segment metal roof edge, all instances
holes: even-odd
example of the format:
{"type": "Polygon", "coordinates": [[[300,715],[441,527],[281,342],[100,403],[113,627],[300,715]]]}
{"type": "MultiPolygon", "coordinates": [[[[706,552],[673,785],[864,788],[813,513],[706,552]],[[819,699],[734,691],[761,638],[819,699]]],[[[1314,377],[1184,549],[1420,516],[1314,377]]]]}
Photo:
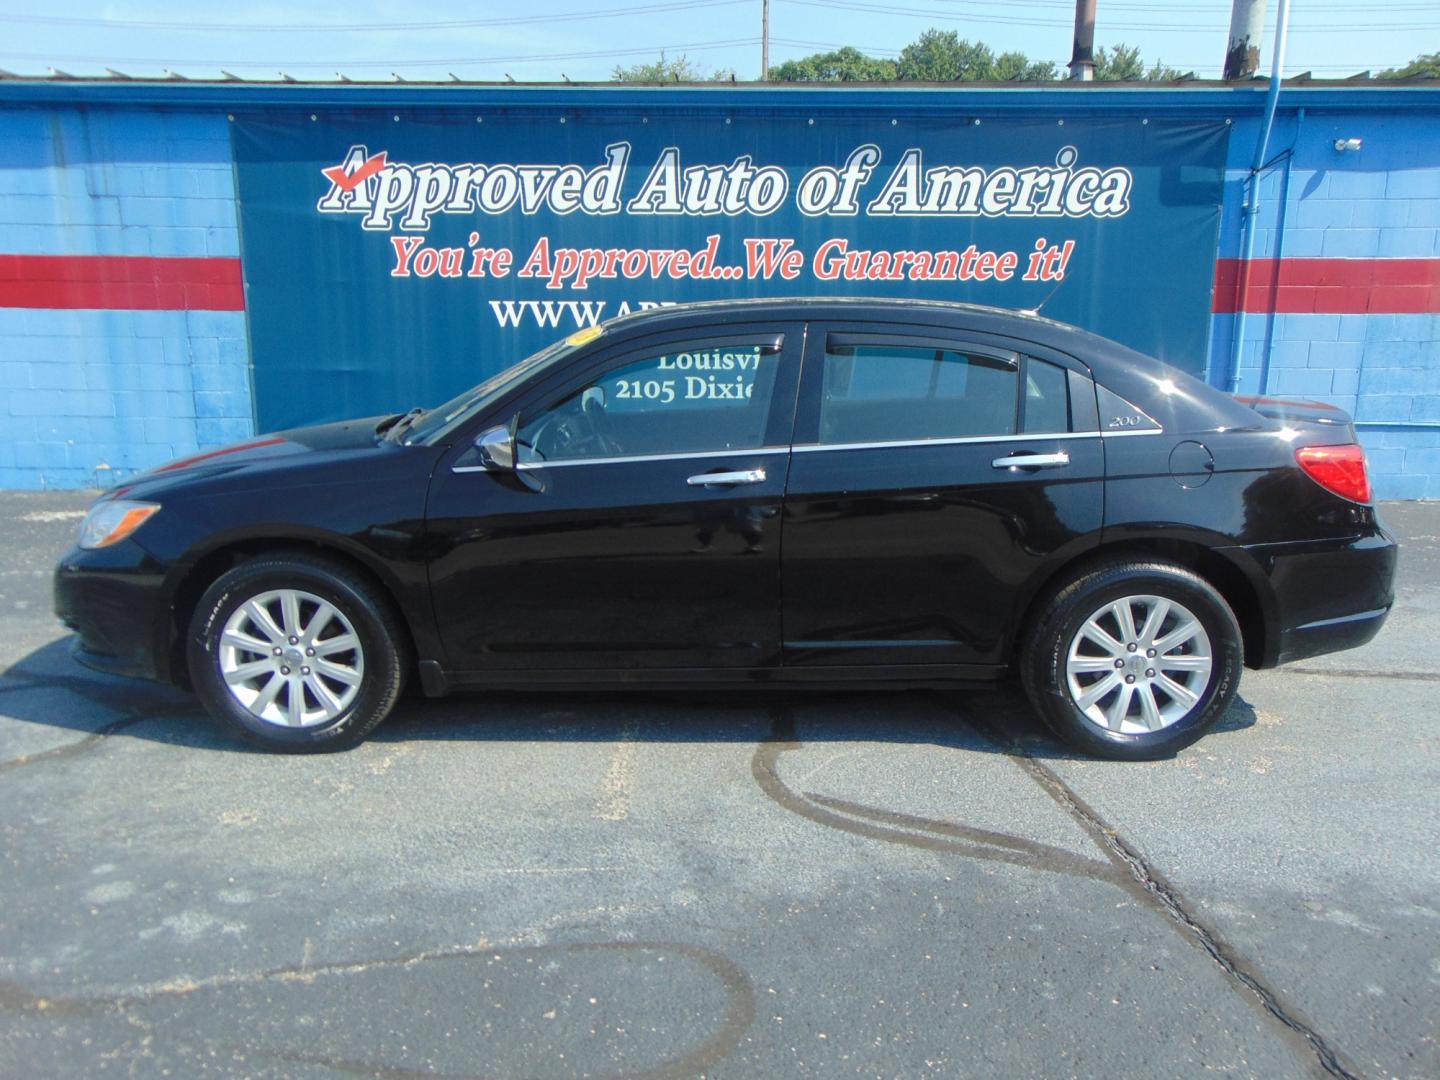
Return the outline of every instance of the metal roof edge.
{"type": "MultiPolygon", "coordinates": [[[[912,85],[719,84],[715,85],[388,83],[334,82],[269,82],[121,79],[34,79],[0,78],[0,105],[78,104],[183,108],[325,107],[412,109],[418,108],[579,109],[599,107],[644,110],[742,109],[825,110],[997,113],[1051,108],[1064,113],[1159,110],[1170,112],[1249,113],[1262,109],[1266,85],[1261,79],[1240,84],[1188,83],[912,85]]],[[[1280,106],[1331,109],[1440,110],[1440,82],[1355,83],[1306,81],[1284,84],[1280,106]]]]}

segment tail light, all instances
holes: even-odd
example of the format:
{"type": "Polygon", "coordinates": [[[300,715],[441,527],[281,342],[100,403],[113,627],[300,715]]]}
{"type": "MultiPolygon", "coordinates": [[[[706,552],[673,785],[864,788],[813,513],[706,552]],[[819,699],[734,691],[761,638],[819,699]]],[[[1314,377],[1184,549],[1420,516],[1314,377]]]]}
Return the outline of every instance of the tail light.
{"type": "Polygon", "coordinates": [[[1329,491],[1344,498],[1361,503],[1369,503],[1373,497],[1363,448],[1359,444],[1299,447],[1294,453],[1300,468],[1312,479],[1329,491]]]}

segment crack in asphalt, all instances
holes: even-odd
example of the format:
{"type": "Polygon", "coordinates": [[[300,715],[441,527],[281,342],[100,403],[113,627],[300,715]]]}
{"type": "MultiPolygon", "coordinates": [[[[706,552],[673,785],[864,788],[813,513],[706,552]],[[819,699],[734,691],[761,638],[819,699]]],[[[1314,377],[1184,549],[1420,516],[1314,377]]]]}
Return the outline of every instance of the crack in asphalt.
{"type": "Polygon", "coordinates": [[[1424,681],[1440,682],[1440,673],[1432,672],[1390,671],[1345,669],[1331,669],[1288,666],[1284,669],[1288,673],[1321,676],[1367,679],[1424,681]]]}
{"type": "Polygon", "coordinates": [[[134,715],[120,718],[100,728],[73,742],[32,754],[22,754],[17,757],[0,762],[0,774],[37,763],[79,755],[88,750],[106,738],[129,727],[140,723],[150,717],[143,715],[134,715]]]}
{"type": "Polygon", "coordinates": [[[1249,991],[1267,1014],[1308,1047],[1326,1076],[1349,1080],[1361,1080],[1353,1065],[1292,1007],[1263,982],[1253,967],[1191,910],[1174,886],[1049,767],[1034,757],[1019,742],[969,714],[967,710],[957,709],[963,720],[1002,750],[1054,801],[1074,819],[1118,867],[1122,867],[1144,895],[1189,938],[1199,945],[1229,977],[1249,991]]]}
{"type": "Polygon", "coordinates": [[[794,720],[789,708],[781,708],[774,717],[771,735],[758,744],[752,758],[752,776],[765,795],[787,810],[822,825],[869,839],[877,839],[932,851],[952,853],[971,858],[1004,863],[1061,874],[1105,880],[1123,886],[1127,881],[1109,863],[1024,837],[915,816],[791,789],[778,774],[779,756],[802,745],[795,734],[794,720]]]}
{"type": "Polygon", "coordinates": [[[118,703],[104,693],[108,685],[91,679],[54,674],[38,675],[12,669],[3,673],[0,678],[13,681],[13,685],[0,686],[0,696],[37,689],[60,687],[102,707],[122,714],[119,718],[94,730],[71,742],[31,754],[24,754],[0,762],[0,774],[26,766],[77,755],[89,750],[110,736],[145,721],[190,713],[195,709],[182,703],[118,703]]]}
{"type": "MultiPolygon", "coordinates": [[[[790,707],[777,709],[771,734],[757,746],[752,760],[752,775],[766,795],[786,809],[819,824],[865,837],[1116,884],[1148,901],[1187,938],[1203,949],[1240,988],[1309,1052],[1325,1077],[1360,1080],[1352,1064],[1273,990],[1234,949],[1192,911],[1175,888],[1147,860],[1054,772],[1017,740],[976,717],[954,701],[945,702],[951,711],[1011,760],[1084,830],[1108,861],[1094,859],[1024,837],[901,813],[811,792],[796,793],[780,779],[776,766],[781,753],[801,747],[790,707]]],[[[54,1009],[107,1007],[120,1009],[154,997],[252,981],[312,981],[317,974],[356,973],[377,966],[405,965],[473,955],[472,949],[426,951],[407,957],[292,970],[284,969],[230,979],[162,987],[136,996],[105,999],[35,999],[13,984],[0,984],[0,1007],[54,1009]]],[[[11,670],[3,675],[21,685],[0,686],[0,694],[56,685],[125,715],[69,744],[0,762],[0,773],[40,762],[82,754],[115,733],[144,721],[191,711],[183,705],[127,704],[118,707],[102,694],[106,687],[93,680],[11,670]]],[[[281,1053],[277,1056],[299,1063],[322,1064],[344,1071],[404,1079],[419,1073],[338,1058],[322,1059],[281,1053]]],[[[1295,673],[1339,677],[1440,681],[1440,674],[1292,668],[1295,673]]],[[[734,981],[723,976],[733,969],[743,986],[749,983],[731,962],[709,950],[673,945],[664,947],[691,950],[731,989],[734,981]]],[[[753,1018],[753,998],[750,1019],[734,1030],[740,1016],[729,1015],[723,1031],[737,1042],[753,1018]]],[[[641,1075],[654,1078],[686,1075],[667,1066],[641,1075]]],[[[597,943],[579,948],[623,948],[626,943],[597,943]]],[[[706,1064],[727,1056],[733,1046],[706,1064]]]]}
{"type": "MultiPolygon", "coordinates": [[[[114,1011],[133,1023],[149,1026],[129,1010],[167,998],[267,983],[298,983],[310,985],[325,976],[348,976],[386,969],[405,969],[436,962],[475,960],[490,956],[555,958],[578,953],[635,953],[686,958],[718,979],[726,997],[717,1028],[709,1036],[681,1055],[648,1068],[615,1074],[611,1080],[676,1080],[703,1074],[733,1053],[754,1021],[757,1007],[753,986],[744,971],[724,955],[702,946],[671,942],[638,941],[519,946],[480,944],[431,949],[394,957],[286,967],[258,972],[223,975],[197,980],[176,980],[127,992],[86,997],[41,996],[16,983],[0,982],[0,1010],[67,1018],[114,1011]]],[[[298,1051],[253,1049],[249,1052],[294,1064],[316,1065],[342,1072],[388,1080],[407,1080],[438,1076],[445,1080],[492,1080],[491,1074],[472,1073],[456,1074],[298,1051]]]]}
{"type": "Polygon", "coordinates": [[[948,709],[1017,765],[1041,790],[1076,822],[1106,858],[1104,862],[1029,839],[955,823],[914,816],[790,788],[778,774],[778,759],[783,753],[801,748],[792,709],[785,705],[774,712],[770,737],[758,744],[752,759],[752,774],[764,793],[784,808],[817,823],[860,836],[1051,872],[1086,877],[1118,886],[1157,909],[1181,935],[1204,950],[1229,978],[1230,985],[1281,1027],[1297,1052],[1312,1057],[1319,1074],[1344,1080],[1360,1080],[1355,1067],[1311,1025],[1266,984],[1246,961],[1190,909],[1178,892],[1147,860],[1053,771],[1030,754],[1018,741],[971,715],[965,708],[947,700],[948,709]]]}
{"type": "MultiPolygon", "coordinates": [[[[407,968],[424,963],[471,959],[481,955],[563,951],[584,952],[636,950],[672,954],[690,959],[717,978],[725,992],[725,1004],[717,1031],[682,1056],[647,1069],[616,1074],[611,1080],[678,1080],[704,1073],[734,1052],[755,1018],[756,1004],[752,984],[743,970],[725,956],[702,946],[662,942],[596,942],[549,946],[476,945],[424,950],[404,956],[312,966],[306,958],[300,966],[198,979],[181,979],[117,994],[89,997],[43,996],[14,983],[0,981],[0,1009],[65,1018],[111,1011],[148,1032],[154,1027],[132,1013],[134,1007],[166,998],[270,982],[313,984],[318,977],[355,975],[386,968],[407,968]]],[[[111,735],[142,722],[192,712],[184,703],[117,705],[105,695],[106,686],[93,680],[52,674],[40,675],[11,670],[2,674],[12,685],[0,686],[0,695],[50,686],[68,689],[85,699],[125,715],[66,745],[0,762],[0,774],[28,765],[83,754],[111,735]]],[[[392,1080],[416,1080],[441,1074],[389,1064],[279,1050],[259,1050],[260,1055],[293,1064],[316,1065],[346,1073],[392,1080]]],[[[449,1080],[498,1080],[485,1074],[442,1074],[449,1080]]]]}

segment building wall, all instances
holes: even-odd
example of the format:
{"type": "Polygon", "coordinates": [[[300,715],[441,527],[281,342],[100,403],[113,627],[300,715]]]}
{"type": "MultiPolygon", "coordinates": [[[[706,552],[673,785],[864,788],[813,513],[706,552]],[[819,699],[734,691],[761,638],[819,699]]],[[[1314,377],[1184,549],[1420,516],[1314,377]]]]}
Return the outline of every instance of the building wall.
{"type": "MultiPolygon", "coordinates": [[[[1279,116],[1266,158],[1280,162],[1264,173],[1256,217],[1254,257],[1278,261],[1282,269],[1247,307],[1283,310],[1214,315],[1209,371],[1212,384],[1228,388],[1233,336],[1241,321],[1240,391],[1326,401],[1355,416],[1380,499],[1440,498],[1440,115],[1315,114],[1279,116]],[[1360,151],[1336,151],[1336,140],[1360,137],[1360,151]]],[[[1240,257],[1245,184],[1260,126],[1252,119],[1237,122],[1232,135],[1221,241],[1221,259],[1240,257]]],[[[1217,308],[1222,307],[1223,284],[1217,283],[1217,308]]]]}
{"type": "MultiPolygon", "coordinates": [[[[164,90],[177,105],[0,104],[0,488],[109,487],[144,468],[255,433],[230,139],[224,107],[184,108],[189,89],[164,90]]],[[[1250,289],[1237,295],[1245,181],[1260,122],[1252,114],[1234,117],[1207,378],[1216,386],[1231,386],[1232,336],[1239,332],[1239,390],[1327,400],[1356,415],[1381,498],[1440,498],[1440,109],[1294,112],[1288,104],[1277,121],[1260,192],[1250,289]],[[1362,138],[1360,152],[1337,152],[1336,138],[1362,138]]],[[[1084,99],[1056,90],[1033,107],[1049,115],[1084,99]]]]}
{"type": "Polygon", "coordinates": [[[238,228],[227,124],[224,113],[54,107],[0,110],[0,395],[0,487],[29,489],[109,487],[131,474],[204,447],[233,441],[253,433],[245,317],[240,292],[238,228]]]}

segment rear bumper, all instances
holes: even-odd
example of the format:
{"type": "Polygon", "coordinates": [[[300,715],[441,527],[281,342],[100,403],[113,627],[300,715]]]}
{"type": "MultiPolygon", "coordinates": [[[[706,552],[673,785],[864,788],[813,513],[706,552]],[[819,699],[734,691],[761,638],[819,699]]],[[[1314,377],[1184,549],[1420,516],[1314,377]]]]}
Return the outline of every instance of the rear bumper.
{"type": "Polygon", "coordinates": [[[74,548],[61,559],[54,576],[54,610],[60,621],[77,635],[71,652],[81,664],[106,673],[165,681],[171,679],[165,645],[167,623],[162,595],[163,575],[147,553],[127,541],[110,548],[91,551],[74,548]]]}
{"type": "Polygon", "coordinates": [[[1282,631],[1279,649],[1278,663],[1287,663],[1327,653],[1345,650],[1366,644],[1378,634],[1390,611],[1388,607],[1320,621],[1282,631]]]}
{"type": "Polygon", "coordinates": [[[1276,601],[1276,628],[1261,666],[1269,667],[1365,645],[1379,633],[1394,603],[1394,579],[1398,557],[1398,543],[1377,519],[1370,534],[1348,540],[1284,546],[1280,548],[1249,549],[1268,573],[1276,601]]]}

